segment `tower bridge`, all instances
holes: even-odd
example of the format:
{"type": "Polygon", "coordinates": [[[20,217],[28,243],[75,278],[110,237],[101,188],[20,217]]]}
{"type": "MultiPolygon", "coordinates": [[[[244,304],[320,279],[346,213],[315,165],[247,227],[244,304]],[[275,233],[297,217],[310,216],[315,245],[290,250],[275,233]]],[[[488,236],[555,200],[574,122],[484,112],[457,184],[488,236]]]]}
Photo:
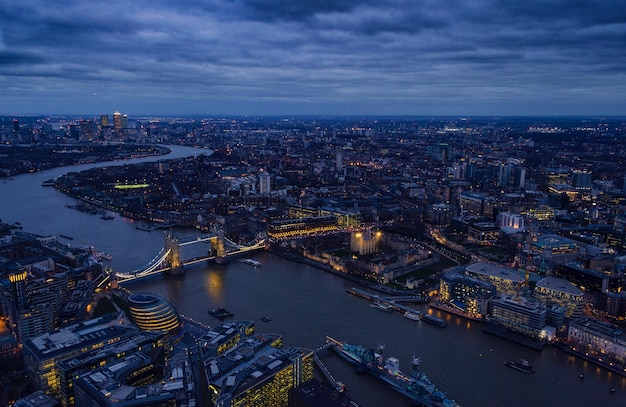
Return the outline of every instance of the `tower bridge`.
{"type": "Polygon", "coordinates": [[[97,286],[101,286],[114,276],[118,283],[122,283],[162,273],[174,275],[184,275],[184,267],[190,265],[202,262],[212,261],[219,264],[225,263],[230,257],[265,248],[265,239],[258,239],[246,245],[239,245],[224,237],[221,232],[207,234],[180,239],[169,232],[165,234],[164,246],[148,263],[134,270],[125,272],[111,271],[106,276],[97,286]],[[182,260],[180,251],[180,247],[208,243],[208,249],[205,256],[194,257],[190,259],[182,260]]]}

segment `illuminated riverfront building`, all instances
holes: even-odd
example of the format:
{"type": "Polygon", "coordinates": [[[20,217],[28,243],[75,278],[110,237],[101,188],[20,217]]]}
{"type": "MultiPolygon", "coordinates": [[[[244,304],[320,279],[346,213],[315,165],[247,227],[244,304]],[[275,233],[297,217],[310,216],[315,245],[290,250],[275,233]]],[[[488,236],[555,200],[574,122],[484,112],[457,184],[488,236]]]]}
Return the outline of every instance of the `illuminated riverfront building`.
{"type": "Polygon", "coordinates": [[[118,314],[111,314],[98,318],[72,325],[54,332],[28,339],[23,342],[23,349],[25,368],[30,378],[34,381],[35,387],[47,393],[60,398],[60,375],[56,363],[62,360],[117,342],[138,332],[136,327],[129,324],[123,313],[118,314]]]}
{"type": "Polygon", "coordinates": [[[570,322],[568,332],[568,344],[578,352],[585,352],[595,357],[608,364],[613,364],[614,367],[626,370],[626,337],[622,329],[610,323],[592,319],[587,317],[584,317],[570,322]]]}
{"type": "Polygon", "coordinates": [[[338,229],[337,218],[333,216],[322,216],[299,219],[291,219],[278,221],[274,221],[268,225],[268,236],[276,238],[282,238],[296,236],[307,235],[317,233],[321,233],[334,231],[338,229]]]}
{"type": "Polygon", "coordinates": [[[544,339],[546,335],[545,329],[546,323],[546,309],[544,305],[537,301],[518,296],[509,295],[494,299],[492,302],[492,312],[490,318],[497,323],[513,332],[527,336],[534,339],[544,339]]]}
{"type": "Polygon", "coordinates": [[[312,351],[305,349],[288,348],[278,349],[282,344],[282,338],[278,335],[259,335],[253,338],[244,339],[237,346],[221,356],[211,358],[205,361],[205,369],[211,395],[212,405],[216,407],[232,407],[237,406],[260,407],[270,406],[277,407],[288,407],[290,389],[299,387],[303,383],[313,378],[313,355],[312,351]]]}
{"type": "Polygon", "coordinates": [[[493,284],[473,278],[454,272],[448,272],[440,280],[439,300],[443,303],[448,305],[471,317],[478,318],[484,317],[488,312],[490,300],[496,295],[496,289],[493,284]]]}
{"type": "Polygon", "coordinates": [[[547,277],[537,282],[533,295],[536,299],[548,305],[555,304],[566,308],[565,317],[575,319],[583,316],[584,304],[584,296],[583,292],[567,281],[563,279],[555,277],[547,277]]]}
{"type": "Polygon", "coordinates": [[[361,256],[375,253],[379,251],[382,232],[372,230],[370,227],[369,229],[353,231],[351,232],[350,241],[350,249],[352,252],[356,252],[361,256]]]}
{"type": "Polygon", "coordinates": [[[166,334],[176,330],[180,327],[180,319],[174,307],[166,300],[154,294],[142,293],[133,294],[128,298],[128,302],[132,321],[142,330],[149,331],[158,331],[166,334]]]}
{"type": "Polygon", "coordinates": [[[494,285],[498,293],[503,294],[516,294],[521,284],[524,283],[524,279],[517,274],[512,270],[507,268],[488,263],[479,262],[467,266],[465,272],[468,276],[476,278],[480,280],[486,281],[494,285]]]}

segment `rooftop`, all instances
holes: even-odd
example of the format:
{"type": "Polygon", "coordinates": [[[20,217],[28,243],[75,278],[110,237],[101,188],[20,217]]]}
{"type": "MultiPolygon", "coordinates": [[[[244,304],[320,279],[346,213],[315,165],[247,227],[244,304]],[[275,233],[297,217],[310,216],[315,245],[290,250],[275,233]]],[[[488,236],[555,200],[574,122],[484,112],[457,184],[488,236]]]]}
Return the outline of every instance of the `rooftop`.
{"type": "Polygon", "coordinates": [[[556,277],[546,277],[536,283],[537,288],[543,288],[568,294],[582,296],[583,292],[567,281],[563,279],[556,277]]]}
{"type": "Polygon", "coordinates": [[[470,273],[480,274],[493,277],[497,277],[503,279],[510,280],[515,283],[520,283],[524,282],[524,278],[523,278],[518,275],[513,271],[507,268],[488,263],[480,262],[469,265],[465,270],[470,273]]]}

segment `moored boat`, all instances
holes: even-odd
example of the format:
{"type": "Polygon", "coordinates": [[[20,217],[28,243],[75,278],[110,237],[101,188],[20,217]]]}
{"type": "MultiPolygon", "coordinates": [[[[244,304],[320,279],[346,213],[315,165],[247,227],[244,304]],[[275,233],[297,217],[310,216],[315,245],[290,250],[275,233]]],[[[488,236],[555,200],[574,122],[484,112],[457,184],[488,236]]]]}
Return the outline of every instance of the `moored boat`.
{"type": "Polygon", "coordinates": [[[374,308],[379,309],[386,312],[393,312],[393,308],[391,305],[378,301],[376,301],[370,304],[370,306],[374,308]]]}
{"type": "Polygon", "coordinates": [[[97,252],[95,254],[97,258],[107,260],[113,260],[113,256],[111,254],[104,252],[97,252]]]}
{"type": "Polygon", "coordinates": [[[407,376],[399,369],[399,360],[394,357],[388,357],[383,360],[382,351],[384,346],[380,346],[376,349],[366,349],[359,345],[353,345],[328,337],[327,341],[338,355],[356,367],[358,371],[365,372],[388,385],[395,390],[409,398],[418,405],[430,407],[459,407],[458,403],[448,397],[441,391],[437,389],[433,382],[429,380],[425,373],[419,370],[420,358],[413,357],[412,363],[413,367],[411,373],[407,376]]]}
{"type": "Polygon", "coordinates": [[[447,325],[446,321],[440,318],[438,318],[428,314],[423,314],[422,317],[423,320],[443,328],[447,325]]]}
{"type": "Polygon", "coordinates": [[[42,182],[42,186],[55,186],[56,180],[56,178],[52,178],[47,180],[46,180],[42,182]]]}
{"type": "Polygon", "coordinates": [[[528,374],[535,373],[531,364],[525,359],[519,359],[515,361],[508,361],[504,363],[506,366],[528,374]]]}
{"type": "Polygon", "coordinates": [[[215,309],[209,310],[209,314],[221,320],[223,320],[228,317],[233,317],[234,315],[233,313],[221,307],[215,309]]]}
{"type": "Polygon", "coordinates": [[[405,318],[417,321],[421,320],[421,314],[417,313],[417,311],[415,312],[407,311],[403,314],[405,318]]]}

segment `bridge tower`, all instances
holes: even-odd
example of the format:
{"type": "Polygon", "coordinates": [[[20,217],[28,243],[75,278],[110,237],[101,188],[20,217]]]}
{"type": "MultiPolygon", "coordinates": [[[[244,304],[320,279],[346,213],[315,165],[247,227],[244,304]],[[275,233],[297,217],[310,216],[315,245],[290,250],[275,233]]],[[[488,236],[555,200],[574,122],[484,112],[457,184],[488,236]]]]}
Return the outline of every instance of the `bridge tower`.
{"type": "Polygon", "coordinates": [[[225,249],[224,236],[223,225],[217,222],[212,224],[211,230],[216,236],[210,239],[211,250],[215,255],[215,262],[219,264],[224,263],[226,258],[226,253],[225,249]]]}
{"type": "Polygon", "coordinates": [[[184,269],[183,265],[180,260],[180,247],[179,243],[178,238],[174,236],[170,232],[166,232],[165,237],[165,247],[169,252],[165,260],[166,265],[169,267],[168,273],[172,275],[181,275],[184,273],[184,269]]]}
{"type": "Polygon", "coordinates": [[[215,259],[216,263],[223,263],[226,258],[223,235],[219,234],[215,237],[211,239],[210,238],[211,250],[215,255],[215,259]]]}

